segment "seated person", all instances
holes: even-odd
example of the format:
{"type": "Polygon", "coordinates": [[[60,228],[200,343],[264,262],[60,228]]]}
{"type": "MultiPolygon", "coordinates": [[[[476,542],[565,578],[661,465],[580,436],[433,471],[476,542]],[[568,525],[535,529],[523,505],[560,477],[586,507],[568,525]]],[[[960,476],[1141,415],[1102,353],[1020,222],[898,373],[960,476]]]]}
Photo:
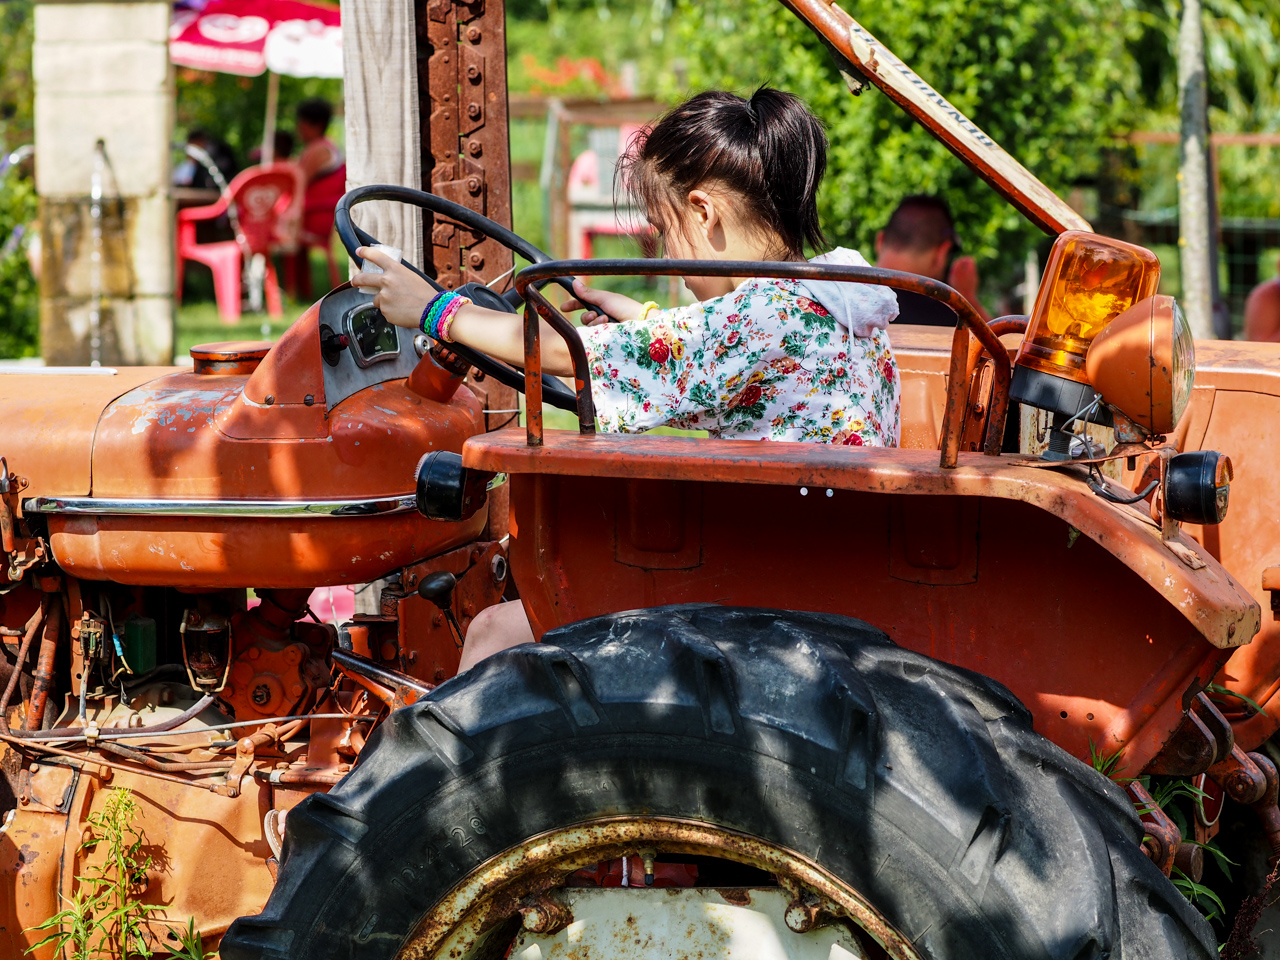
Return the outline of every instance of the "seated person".
{"type": "Polygon", "coordinates": [[[1245,303],[1243,326],[1243,336],[1247,341],[1280,342],[1280,276],[1260,284],[1251,291],[1245,303]]]}
{"type": "MultiPolygon", "coordinates": [[[[683,281],[701,302],[667,311],[576,282],[565,310],[587,309],[580,333],[591,366],[593,398],[602,430],[634,433],[664,424],[708,431],[712,437],[877,446],[895,446],[899,438],[899,377],[886,329],[898,310],[893,291],[883,286],[846,283],[690,276],[683,281]]],[[[805,245],[823,245],[815,197],[825,169],[827,142],[820,123],[798,97],[763,87],[748,100],[721,91],[699,94],[662,117],[622,165],[625,184],[675,259],[803,262],[805,245]]],[[[482,309],[450,291],[436,295],[425,282],[378,250],[358,251],[386,271],[382,275],[356,274],[352,284],[379,288],[374,302],[393,324],[424,331],[438,340],[460,342],[512,364],[524,364],[523,321],[519,316],[482,309]]],[[[503,603],[481,612],[469,629],[459,670],[464,670],[492,653],[534,639],[521,603],[503,603]]],[[[543,370],[555,376],[570,376],[574,369],[565,343],[544,323],[541,337],[543,370]]],[[[859,253],[838,247],[815,262],[866,265],[859,253]]]]}
{"type": "MultiPolygon", "coordinates": [[[[877,266],[916,274],[945,282],[962,294],[988,323],[991,318],[979,301],[977,267],[972,257],[957,255],[961,249],[949,208],[943,199],[926,195],[912,195],[903,199],[893,213],[884,229],[877,232],[875,242],[877,266]]],[[[957,320],[955,312],[937,300],[909,291],[898,291],[899,323],[955,327],[957,320]]]]}

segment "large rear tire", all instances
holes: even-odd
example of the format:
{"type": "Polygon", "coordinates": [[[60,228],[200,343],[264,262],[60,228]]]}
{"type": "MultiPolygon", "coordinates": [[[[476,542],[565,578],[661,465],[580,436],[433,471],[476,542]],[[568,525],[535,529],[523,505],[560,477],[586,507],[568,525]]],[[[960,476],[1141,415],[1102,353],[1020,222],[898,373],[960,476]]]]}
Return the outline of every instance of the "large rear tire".
{"type": "Polygon", "coordinates": [[[576,623],[488,660],[392,716],[371,739],[354,771],[331,794],[312,796],[290,813],[278,883],[262,915],[237,921],[221,943],[222,960],[391,960],[428,926],[461,884],[539,837],[593,822],[704,824],[726,835],[750,837],[845,884],[901,937],[902,953],[941,960],[1210,960],[1217,956],[1209,926],[1141,852],[1142,828],[1122,790],[1032,731],[1029,713],[1005,688],[986,678],[902,649],[866,623],[837,616],[692,605],[627,613],[576,623]]]}

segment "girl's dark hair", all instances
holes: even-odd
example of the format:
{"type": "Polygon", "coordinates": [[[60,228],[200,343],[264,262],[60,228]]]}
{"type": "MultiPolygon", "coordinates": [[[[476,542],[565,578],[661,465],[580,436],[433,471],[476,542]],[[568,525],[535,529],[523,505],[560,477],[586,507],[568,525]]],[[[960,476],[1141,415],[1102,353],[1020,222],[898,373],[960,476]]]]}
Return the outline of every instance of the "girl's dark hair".
{"type": "Polygon", "coordinates": [[[822,125],[798,96],[763,86],[748,99],[721,90],[700,93],[671,110],[633,142],[617,169],[620,184],[660,231],[679,226],[679,216],[690,190],[720,186],[740,196],[749,220],[780,238],[786,257],[802,258],[806,244],[817,249],[826,243],[818,219],[816,195],[826,167],[827,139],[822,125]]]}

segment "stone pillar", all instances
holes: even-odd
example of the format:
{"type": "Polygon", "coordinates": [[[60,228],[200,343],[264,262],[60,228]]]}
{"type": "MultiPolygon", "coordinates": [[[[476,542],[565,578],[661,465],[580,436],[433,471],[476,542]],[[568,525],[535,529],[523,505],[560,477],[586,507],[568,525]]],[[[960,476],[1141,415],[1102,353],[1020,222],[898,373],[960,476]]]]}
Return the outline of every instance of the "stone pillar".
{"type": "Polygon", "coordinates": [[[103,365],[170,364],[173,350],[174,211],[169,192],[175,85],[166,47],[171,8],[168,2],[49,2],[42,0],[36,4],[34,49],[36,177],[43,247],[40,309],[42,352],[48,364],[85,365],[93,359],[93,313],[98,317],[98,358],[103,365]],[[97,165],[103,194],[96,206],[90,193],[97,165]]]}

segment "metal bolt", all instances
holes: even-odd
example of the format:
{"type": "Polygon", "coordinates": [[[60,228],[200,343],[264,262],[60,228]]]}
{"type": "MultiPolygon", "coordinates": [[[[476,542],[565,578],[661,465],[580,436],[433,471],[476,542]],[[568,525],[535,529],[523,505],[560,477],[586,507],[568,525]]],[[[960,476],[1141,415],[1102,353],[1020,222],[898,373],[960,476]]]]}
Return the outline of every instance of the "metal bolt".
{"type": "Polygon", "coordinates": [[[475,64],[468,66],[466,72],[467,78],[473,82],[478,81],[481,77],[481,71],[475,64]]]}
{"type": "Polygon", "coordinates": [[[304,397],[304,406],[312,406],[314,403],[314,396],[309,394],[304,397]]]}
{"type": "Polygon", "coordinates": [[[467,144],[468,153],[474,158],[480,157],[483,153],[483,144],[477,139],[471,139],[467,144]]]}
{"type": "Polygon", "coordinates": [[[266,395],[264,402],[267,405],[273,405],[275,401],[274,395],[266,395]]]}
{"type": "Polygon", "coordinates": [[[554,934],[574,921],[572,913],[564,906],[545,894],[539,894],[522,899],[518,910],[522,915],[523,927],[531,932],[545,934],[554,934]]]}
{"type": "Polygon", "coordinates": [[[254,687],[251,696],[251,700],[255,705],[260,707],[266,705],[269,701],[271,697],[270,689],[264,684],[254,687]]]}
{"type": "Polygon", "coordinates": [[[480,193],[483,185],[481,179],[473,176],[467,179],[467,186],[470,193],[476,195],[480,193]]]}
{"type": "Polygon", "coordinates": [[[259,647],[253,646],[246,652],[250,660],[256,660],[261,657],[262,651],[259,647]]]}
{"type": "Polygon", "coordinates": [[[477,120],[480,118],[482,112],[482,108],[480,104],[472,101],[467,108],[467,112],[470,119],[477,120]]]}
{"type": "Polygon", "coordinates": [[[467,38],[473,43],[478,43],[482,38],[482,32],[477,26],[470,26],[467,31],[467,38]]]}
{"type": "Polygon", "coordinates": [[[787,927],[796,933],[806,933],[817,927],[820,910],[820,903],[817,897],[803,893],[788,905],[784,915],[784,919],[787,927]]]}
{"type": "Polygon", "coordinates": [[[495,584],[500,584],[504,582],[508,574],[508,562],[505,556],[499,554],[494,556],[491,561],[490,568],[491,576],[495,584]]]}
{"type": "Polygon", "coordinates": [[[290,687],[289,694],[294,700],[300,699],[305,692],[305,689],[303,685],[299,683],[295,683],[290,687]]]}
{"type": "Polygon", "coordinates": [[[418,651],[410,651],[407,658],[409,663],[412,664],[416,663],[418,659],[418,651]]]}
{"type": "Polygon", "coordinates": [[[484,266],[484,258],[482,254],[478,252],[471,252],[469,255],[469,259],[470,265],[474,268],[479,268],[484,266]]]}

